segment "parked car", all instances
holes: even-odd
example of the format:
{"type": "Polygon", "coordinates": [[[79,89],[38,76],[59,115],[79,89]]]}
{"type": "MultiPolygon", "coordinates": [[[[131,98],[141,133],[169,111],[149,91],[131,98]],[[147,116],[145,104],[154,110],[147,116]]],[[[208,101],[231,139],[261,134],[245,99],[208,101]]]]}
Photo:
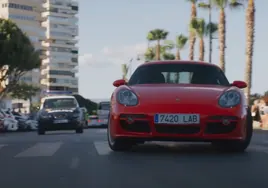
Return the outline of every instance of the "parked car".
{"type": "Polygon", "coordinates": [[[4,109],[0,109],[0,112],[4,118],[4,124],[5,130],[10,131],[17,131],[19,127],[18,126],[18,122],[15,118],[14,115],[9,111],[11,110],[4,109]]]}

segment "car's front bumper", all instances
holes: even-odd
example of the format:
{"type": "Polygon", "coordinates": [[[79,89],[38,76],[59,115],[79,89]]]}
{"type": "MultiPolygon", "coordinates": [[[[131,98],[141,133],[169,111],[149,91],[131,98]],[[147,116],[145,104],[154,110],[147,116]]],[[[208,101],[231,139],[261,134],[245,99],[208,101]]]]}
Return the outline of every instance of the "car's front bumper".
{"type": "Polygon", "coordinates": [[[54,123],[54,120],[39,120],[38,125],[38,129],[41,129],[46,131],[61,130],[74,130],[79,128],[83,128],[83,123],[81,121],[77,120],[69,120],[68,123],[54,123]]]}
{"type": "Polygon", "coordinates": [[[242,140],[245,136],[246,116],[236,116],[228,114],[224,115],[217,115],[213,116],[209,115],[201,115],[201,119],[200,124],[194,125],[176,125],[158,124],[154,124],[153,114],[112,114],[110,121],[111,128],[111,132],[114,137],[125,137],[138,139],[145,140],[154,140],[159,141],[163,140],[170,141],[201,141],[224,140],[228,139],[235,140],[242,140]],[[223,124],[223,118],[229,118],[231,124],[225,125],[223,124]],[[131,117],[133,121],[129,121],[128,117],[131,117]]]}

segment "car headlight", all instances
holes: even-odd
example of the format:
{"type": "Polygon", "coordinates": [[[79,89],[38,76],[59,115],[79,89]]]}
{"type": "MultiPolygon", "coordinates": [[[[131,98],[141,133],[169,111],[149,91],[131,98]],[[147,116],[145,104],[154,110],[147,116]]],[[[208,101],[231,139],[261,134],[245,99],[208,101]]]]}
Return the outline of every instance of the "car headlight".
{"type": "Polygon", "coordinates": [[[48,119],[52,117],[52,115],[44,111],[45,112],[41,112],[40,114],[40,118],[44,119],[48,119]]]}
{"type": "Polygon", "coordinates": [[[138,103],[138,98],[136,94],[130,90],[126,89],[122,89],[124,90],[120,90],[117,94],[117,101],[121,104],[127,106],[136,106],[138,103]]]}
{"type": "Polygon", "coordinates": [[[228,91],[222,94],[219,99],[219,105],[224,108],[228,108],[233,107],[239,104],[240,104],[241,100],[241,96],[239,92],[231,90],[229,91],[228,91]]]}

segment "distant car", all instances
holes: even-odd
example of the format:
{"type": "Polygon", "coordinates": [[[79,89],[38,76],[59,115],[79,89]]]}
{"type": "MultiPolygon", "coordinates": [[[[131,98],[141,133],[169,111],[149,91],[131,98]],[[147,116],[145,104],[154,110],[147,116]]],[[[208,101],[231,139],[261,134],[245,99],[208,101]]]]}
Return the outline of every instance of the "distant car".
{"type": "Polygon", "coordinates": [[[88,123],[88,127],[95,127],[100,126],[100,125],[99,121],[98,116],[94,115],[90,116],[89,115],[88,123]]]}
{"type": "Polygon", "coordinates": [[[110,102],[108,101],[102,101],[104,102],[100,102],[98,106],[97,115],[98,115],[99,123],[102,126],[107,126],[109,114],[110,112],[110,102]]]}
{"type": "Polygon", "coordinates": [[[83,133],[83,127],[85,123],[82,110],[79,107],[77,100],[72,96],[50,96],[44,98],[41,104],[40,110],[38,113],[38,134],[41,135],[45,134],[46,131],[67,130],[75,130],[77,134],[78,133],[83,133]]]}
{"type": "Polygon", "coordinates": [[[243,152],[248,146],[251,140],[253,129],[251,113],[247,106],[244,93],[241,89],[247,87],[246,83],[242,81],[229,82],[221,69],[215,65],[203,62],[185,61],[159,61],[157,62],[149,62],[138,67],[126,85],[125,80],[118,80],[113,83],[116,88],[112,95],[111,102],[112,105],[109,118],[107,135],[110,148],[115,151],[120,151],[130,149],[133,145],[147,141],[191,141],[212,142],[217,148],[237,152],[243,152]]]}

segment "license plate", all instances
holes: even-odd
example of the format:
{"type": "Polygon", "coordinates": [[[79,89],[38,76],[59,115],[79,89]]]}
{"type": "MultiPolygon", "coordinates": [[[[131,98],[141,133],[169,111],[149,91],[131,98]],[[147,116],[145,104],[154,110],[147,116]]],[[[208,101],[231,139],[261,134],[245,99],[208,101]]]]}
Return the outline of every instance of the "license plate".
{"type": "Polygon", "coordinates": [[[200,122],[200,115],[198,114],[155,114],[154,119],[154,123],[157,124],[199,124],[200,122]]]}
{"type": "Polygon", "coordinates": [[[68,123],[68,120],[67,119],[64,119],[60,120],[54,120],[54,123],[57,124],[64,123],[68,123]]]}

